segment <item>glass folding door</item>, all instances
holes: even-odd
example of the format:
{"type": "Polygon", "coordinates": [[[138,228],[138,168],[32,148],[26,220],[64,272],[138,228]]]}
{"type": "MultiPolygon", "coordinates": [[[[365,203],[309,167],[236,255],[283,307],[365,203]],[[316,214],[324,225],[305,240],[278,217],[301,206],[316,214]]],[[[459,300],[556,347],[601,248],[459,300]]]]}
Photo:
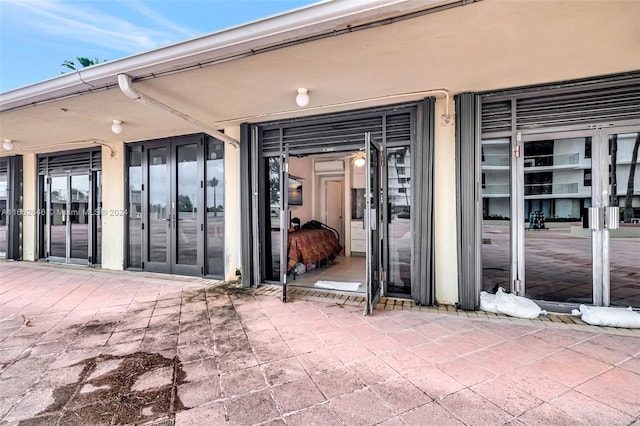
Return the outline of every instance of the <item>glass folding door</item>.
{"type": "Polygon", "coordinates": [[[48,218],[46,233],[48,260],[56,262],[84,264],[89,264],[89,253],[90,235],[93,227],[90,222],[92,218],[91,199],[92,193],[90,183],[90,174],[66,174],[50,176],[45,192],[47,199],[46,203],[48,218]]]}

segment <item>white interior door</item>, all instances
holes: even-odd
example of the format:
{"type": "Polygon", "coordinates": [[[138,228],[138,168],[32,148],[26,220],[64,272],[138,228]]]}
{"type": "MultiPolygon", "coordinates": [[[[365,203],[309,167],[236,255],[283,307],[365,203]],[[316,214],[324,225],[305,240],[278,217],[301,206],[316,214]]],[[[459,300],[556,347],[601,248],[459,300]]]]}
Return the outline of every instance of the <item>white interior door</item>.
{"type": "Polygon", "coordinates": [[[325,223],[339,232],[341,245],[344,245],[344,183],[340,180],[331,180],[326,181],[325,190],[325,223]]]}

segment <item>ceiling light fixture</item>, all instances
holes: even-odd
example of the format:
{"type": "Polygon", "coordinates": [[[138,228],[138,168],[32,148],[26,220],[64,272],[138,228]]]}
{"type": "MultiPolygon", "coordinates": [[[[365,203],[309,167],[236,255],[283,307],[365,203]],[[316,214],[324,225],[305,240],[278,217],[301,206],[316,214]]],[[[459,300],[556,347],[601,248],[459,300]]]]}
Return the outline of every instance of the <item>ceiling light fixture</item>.
{"type": "Polygon", "coordinates": [[[308,93],[309,93],[308,89],[304,88],[298,88],[297,91],[296,100],[296,104],[300,107],[304,107],[308,105],[310,100],[308,93]]]}
{"type": "Polygon", "coordinates": [[[3,142],[2,146],[4,150],[8,151],[12,151],[14,148],[14,144],[13,140],[9,139],[4,139],[3,142]]]}
{"type": "Polygon", "coordinates": [[[123,131],[122,121],[118,120],[113,120],[111,127],[112,132],[115,134],[121,134],[123,131]]]}
{"type": "Polygon", "coordinates": [[[357,153],[355,157],[353,162],[354,166],[360,168],[364,166],[366,164],[365,155],[364,153],[357,153]]]}

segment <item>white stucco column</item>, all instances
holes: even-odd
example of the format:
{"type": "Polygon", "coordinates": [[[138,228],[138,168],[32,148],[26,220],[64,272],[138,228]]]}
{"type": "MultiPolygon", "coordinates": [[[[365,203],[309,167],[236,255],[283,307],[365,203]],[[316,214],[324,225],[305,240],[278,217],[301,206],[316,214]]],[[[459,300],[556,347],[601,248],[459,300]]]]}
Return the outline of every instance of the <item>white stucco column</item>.
{"type": "Polygon", "coordinates": [[[110,143],[113,151],[106,146],[102,146],[102,200],[103,204],[102,229],[102,268],[117,270],[123,270],[125,251],[124,245],[125,225],[125,190],[124,186],[125,168],[125,144],[121,142],[110,143]]]}
{"type": "Polygon", "coordinates": [[[436,283],[436,300],[442,304],[453,304],[458,301],[457,250],[456,200],[455,147],[454,105],[451,99],[450,112],[452,118],[449,125],[442,126],[440,118],[445,112],[446,99],[438,99],[435,106],[435,147],[434,180],[435,240],[436,283]]]}
{"type": "MultiPolygon", "coordinates": [[[[224,154],[225,158],[224,167],[225,178],[224,182],[225,204],[225,248],[224,252],[225,260],[225,276],[227,280],[235,279],[235,270],[241,266],[241,205],[240,166],[240,149],[225,143],[225,150],[224,154]]],[[[224,128],[225,134],[238,140],[240,139],[240,127],[224,128]]],[[[248,187],[243,190],[250,190],[248,187]]]]}
{"type": "Polygon", "coordinates": [[[22,256],[23,260],[33,261],[37,260],[38,255],[37,250],[38,216],[39,214],[37,201],[37,163],[35,154],[28,153],[23,155],[22,161],[23,163],[23,217],[22,256]]]}

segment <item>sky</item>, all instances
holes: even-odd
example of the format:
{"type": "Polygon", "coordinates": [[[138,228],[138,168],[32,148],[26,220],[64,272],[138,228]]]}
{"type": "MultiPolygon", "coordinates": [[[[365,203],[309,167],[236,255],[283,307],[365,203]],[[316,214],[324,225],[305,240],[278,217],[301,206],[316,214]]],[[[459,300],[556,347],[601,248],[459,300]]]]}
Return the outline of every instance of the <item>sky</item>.
{"type": "Polygon", "coordinates": [[[22,87],[55,77],[68,70],[61,65],[66,60],[73,60],[80,69],[76,57],[98,58],[100,62],[118,59],[288,11],[317,2],[316,0],[74,0],[0,0],[0,92],[22,87]]]}

